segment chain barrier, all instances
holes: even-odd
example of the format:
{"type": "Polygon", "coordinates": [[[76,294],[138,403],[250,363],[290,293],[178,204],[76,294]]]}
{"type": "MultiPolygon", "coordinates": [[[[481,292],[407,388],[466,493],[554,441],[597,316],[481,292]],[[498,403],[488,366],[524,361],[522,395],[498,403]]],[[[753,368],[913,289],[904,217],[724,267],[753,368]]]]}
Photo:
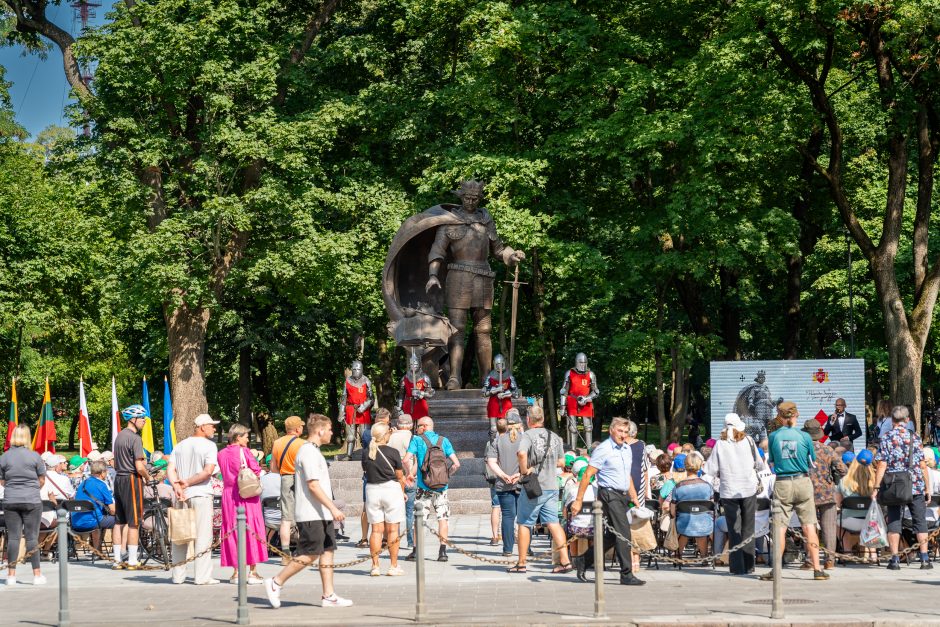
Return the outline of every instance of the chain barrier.
{"type": "MultiPolygon", "coordinates": [[[[253,529],[248,528],[248,531],[255,540],[265,544],[270,551],[282,558],[301,565],[315,569],[320,569],[321,565],[318,563],[306,562],[294,557],[289,553],[282,550],[269,542],[265,539],[260,538],[253,529]]],[[[342,563],[322,566],[322,568],[335,569],[340,569],[358,565],[370,560],[382,554],[381,553],[371,554],[366,557],[342,563]]]]}
{"type": "MultiPolygon", "coordinates": [[[[642,558],[646,557],[677,565],[714,565],[715,561],[722,557],[731,553],[742,549],[757,538],[763,535],[756,532],[736,545],[713,555],[690,559],[671,556],[662,552],[661,548],[646,550],[640,550],[635,547],[631,539],[626,538],[610,525],[605,518],[604,523],[605,530],[608,531],[619,540],[628,544],[632,551],[637,554],[642,558]]],[[[675,524],[674,519],[671,524],[675,524]]]]}
{"type": "Polygon", "coordinates": [[[8,561],[0,562],[0,568],[13,568],[18,565],[24,563],[29,560],[32,556],[43,548],[43,543],[38,543],[36,547],[32,550],[24,553],[24,555],[11,564],[8,561]]]}
{"type": "MultiPolygon", "coordinates": [[[[135,570],[144,571],[156,571],[160,570],[167,571],[176,567],[182,567],[215,550],[236,531],[232,529],[218,538],[215,542],[205,549],[184,560],[178,562],[160,566],[150,566],[142,564],[137,565],[135,570]]],[[[78,545],[85,550],[89,550],[107,563],[116,563],[112,556],[107,554],[96,548],[69,528],[68,533],[78,545]]]]}
{"type": "MultiPolygon", "coordinates": [[[[437,530],[432,527],[428,521],[425,521],[425,527],[429,531],[443,544],[463,555],[475,560],[485,563],[504,566],[511,566],[518,563],[518,559],[501,560],[490,558],[462,548],[449,540],[441,537],[437,530]]],[[[575,536],[570,539],[562,546],[534,554],[528,557],[529,560],[541,560],[548,559],[555,553],[567,548],[581,537],[575,536]]]]}
{"type": "MultiPolygon", "coordinates": [[[[838,559],[848,562],[863,564],[873,564],[878,563],[876,559],[831,551],[818,543],[810,542],[798,529],[790,528],[790,532],[797,538],[801,540],[807,548],[814,548],[832,558],[833,560],[838,559]]],[[[898,558],[903,558],[915,551],[919,550],[919,543],[915,539],[915,543],[897,554],[898,558]]],[[[926,540],[928,544],[933,539],[940,535],[940,526],[928,535],[926,540]]],[[[859,546],[867,550],[876,551],[879,549],[866,547],[860,544],[859,546]]]]}

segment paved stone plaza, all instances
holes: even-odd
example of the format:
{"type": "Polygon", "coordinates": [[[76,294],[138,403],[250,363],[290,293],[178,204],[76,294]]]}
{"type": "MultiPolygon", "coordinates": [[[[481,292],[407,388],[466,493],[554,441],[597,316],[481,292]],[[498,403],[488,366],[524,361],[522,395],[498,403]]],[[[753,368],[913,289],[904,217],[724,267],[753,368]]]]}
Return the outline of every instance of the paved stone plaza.
{"type": "MultiPolygon", "coordinates": [[[[606,577],[609,621],[593,620],[594,585],[577,582],[573,574],[552,576],[548,563],[535,561],[526,575],[508,575],[502,567],[481,563],[452,552],[449,564],[427,561],[430,624],[438,624],[640,624],[752,624],[769,622],[771,585],[752,578],[731,577],[726,570],[696,567],[677,570],[667,566],[639,573],[648,585],[638,588],[619,587],[615,573],[606,577]]],[[[922,572],[914,565],[893,573],[879,566],[835,568],[829,582],[814,582],[806,571],[786,568],[784,586],[787,601],[786,618],[778,624],[940,625],[937,615],[940,569],[922,572]]],[[[163,571],[143,572],[111,571],[107,565],[84,562],[69,564],[72,625],[129,625],[139,623],[170,625],[218,625],[235,623],[237,586],[225,583],[216,586],[172,585],[163,571]]],[[[318,606],[320,590],[318,573],[308,570],[290,581],[282,594],[282,607],[276,611],[269,607],[261,586],[249,586],[249,612],[252,625],[393,625],[413,623],[415,596],[414,564],[402,561],[407,577],[369,577],[367,564],[337,572],[337,592],[355,601],[353,608],[325,609],[318,606]]],[[[56,625],[58,600],[56,565],[42,564],[50,584],[42,589],[23,584],[11,589],[0,586],[0,625],[56,625]]],[[[488,517],[467,515],[454,518],[452,537],[462,547],[501,559],[481,538],[489,538],[488,517]]],[[[345,542],[337,556],[343,562],[364,554],[345,542]]],[[[280,568],[274,560],[258,568],[265,577],[275,574],[280,568]]],[[[429,533],[428,558],[436,553],[436,543],[429,533]]],[[[230,571],[216,567],[215,576],[228,577],[230,571]]],[[[28,569],[20,568],[21,580],[29,581],[28,569]]],[[[540,540],[534,550],[545,550],[545,540],[540,540]]]]}

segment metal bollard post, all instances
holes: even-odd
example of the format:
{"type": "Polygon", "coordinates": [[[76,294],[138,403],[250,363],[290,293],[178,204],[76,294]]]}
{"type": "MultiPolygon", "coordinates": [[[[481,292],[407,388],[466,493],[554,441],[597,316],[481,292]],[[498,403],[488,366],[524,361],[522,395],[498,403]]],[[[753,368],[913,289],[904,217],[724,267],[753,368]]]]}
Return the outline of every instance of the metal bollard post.
{"type": "Polygon", "coordinates": [[[606,618],[606,613],[604,587],[604,546],[603,507],[600,500],[596,499],[593,504],[594,528],[594,543],[595,579],[595,593],[594,618],[606,618]]]}
{"type": "Polygon", "coordinates": [[[58,623],[59,627],[69,627],[70,623],[68,580],[67,568],[68,564],[68,530],[67,513],[65,509],[57,509],[58,523],[58,536],[57,540],[58,544],[59,570],[59,604],[58,623]]]}
{"type": "Polygon", "coordinates": [[[250,624],[250,619],[248,614],[247,599],[247,569],[246,565],[247,557],[246,534],[246,511],[244,506],[237,507],[237,547],[238,569],[238,598],[237,617],[236,624],[241,625],[246,625],[250,624]]]}
{"type": "Polygon", "coordinates": [[[771,516],[772,520],[773,556],[773,594],[771,619],[780,619],[784,618],[784,614],[782,596],[782,563],[785,546],[785,528],[781,529],[774,516],[772,507],[771,516]]]}
{"type": "Polygon", "coordinates": [[[426,515],[425,502],[420,500],[415,503],[414,543],[416,558],[416,598],[415,621],[421,622],[427,619],[427,610],[425,598],[425,564],[424,556],[425,548],[424,544],[425,540],[425,534],[424,530],[426,515]]]}

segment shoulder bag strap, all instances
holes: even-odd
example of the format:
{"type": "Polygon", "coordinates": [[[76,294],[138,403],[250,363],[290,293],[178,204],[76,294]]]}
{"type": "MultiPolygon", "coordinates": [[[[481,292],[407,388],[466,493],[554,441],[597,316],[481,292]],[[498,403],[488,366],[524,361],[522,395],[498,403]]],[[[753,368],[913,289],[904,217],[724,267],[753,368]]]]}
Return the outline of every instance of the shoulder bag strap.
{"type": "Polygon", "coordinates": [[[394,473],[395,470],[393,463],[392,465],[391,463],[381,450],[380,446],[377,447],[377,452],[379,453],[389,466],[394,473]]]}
{"type": "Polygon", "coordinates": [[[240,455],[240,468],[242,469],[247,468],[247,463],[245,459],[244,452],[244,447],[239,447],[240,455]]]}
{"type": "Polygon", "coordinates": [[[280,473],[284,459],[286,455],[294,441],[298,439],[298,436],[294,436],[287,444],[283,450],[277,465],[278,471],[280,473]]]}
{"type": "Polygon", "coordinates": [[[908,463],[908,470],[911,471],[914,469],[914,453],[915,443],[914,439],[915,435],[913,432],[910,432],[909,456],[908,463]]]}
{"type": "Polygon", "coordinates": [[[70,499],[66,492],[62,490],[60,486],[56,483],[48,473],[45,474],[46,478],[61,495],[65,499],[70,499]]]}

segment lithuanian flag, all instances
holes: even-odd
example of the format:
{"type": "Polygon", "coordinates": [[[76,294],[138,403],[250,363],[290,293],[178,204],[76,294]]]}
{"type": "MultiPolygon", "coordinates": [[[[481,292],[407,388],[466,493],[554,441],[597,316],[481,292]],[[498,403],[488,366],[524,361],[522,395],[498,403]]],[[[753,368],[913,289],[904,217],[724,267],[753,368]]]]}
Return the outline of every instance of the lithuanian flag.
{"type": "Polygon", "coordinates": [[[48,451],[55,454],[56,431],[52,408],[48,377],[45,382],[45,390],[42,408],[40,414],[38,425],[37,425],[32,445],[33,450],[41,454],[48,451]]]}
{"type": "Polygon", "coordinates": [[[11,395],[10,410],[8,424],[8,428],[5,441],[4,450],[5,451],[9,449],[12,432],[17,425],[18,427],[18,412],[16,391],[15,384],[15,377],[12,381],[11,395]]]}

